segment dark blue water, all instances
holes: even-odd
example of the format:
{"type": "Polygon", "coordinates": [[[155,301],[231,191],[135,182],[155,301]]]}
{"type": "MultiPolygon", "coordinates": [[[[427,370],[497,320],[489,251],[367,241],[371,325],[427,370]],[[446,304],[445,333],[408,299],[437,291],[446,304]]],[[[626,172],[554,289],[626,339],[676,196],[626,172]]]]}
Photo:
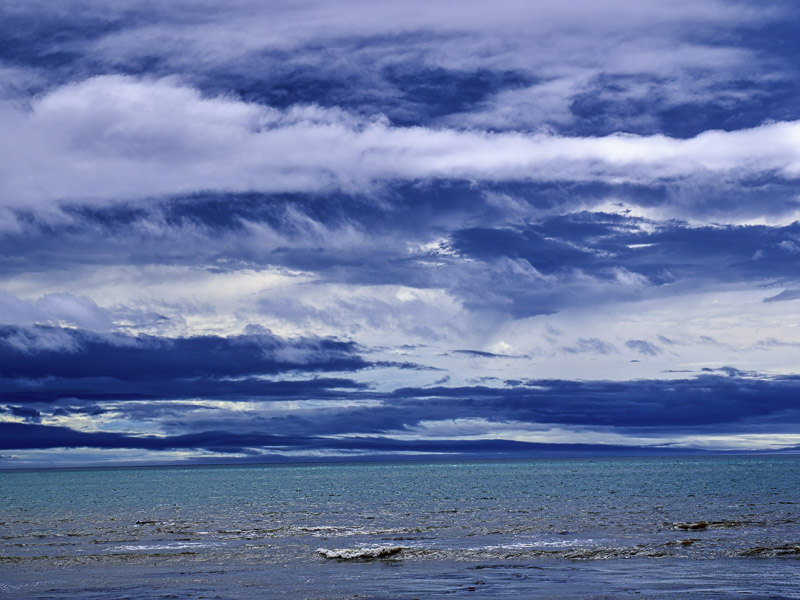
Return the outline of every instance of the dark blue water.
{"type": "Polygon", "coordinates": [[[800,598],[800,456],[652,459],[362,464],[24,471],[0,473],[0,597],[17,598],[594,598],[800,598]]]}

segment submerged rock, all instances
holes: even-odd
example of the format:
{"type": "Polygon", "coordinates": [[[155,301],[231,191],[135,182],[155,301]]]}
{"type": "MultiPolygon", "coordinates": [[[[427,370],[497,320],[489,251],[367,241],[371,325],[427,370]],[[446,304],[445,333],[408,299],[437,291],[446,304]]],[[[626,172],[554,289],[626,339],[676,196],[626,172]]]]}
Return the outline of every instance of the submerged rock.
{"type": "Polygon", "coordinates": [[[800,556],[800,546],[780,546],[776,547],[756,547],[747,549],[739,552],[739,556],[748,557],[764,557],[787,556],[800,556]]]}
{"type": "Polygon", "coordinates": [[[686,538],[681,540],[671,541],[664,544],[666,546],[692,546],[695,542],[700,541],[699,538],[686,538]]]}
{"type": "Polygon", "coordinates": [[[709,528],[709,523],[706,521],[700,521],[697,522],[674,523],[672,527],[676,529],[687,530],[703,530],[709,528]]]}
{"type": "Polygon", "coordinates": [[[742,527],[753,524],[752,522],[733,520],[704,521],[690,522],[684,522],[672,523],[673,529],[688,530],[702,530],[710,528],[718,529],[723,528],[729,528],[742,527]]]}

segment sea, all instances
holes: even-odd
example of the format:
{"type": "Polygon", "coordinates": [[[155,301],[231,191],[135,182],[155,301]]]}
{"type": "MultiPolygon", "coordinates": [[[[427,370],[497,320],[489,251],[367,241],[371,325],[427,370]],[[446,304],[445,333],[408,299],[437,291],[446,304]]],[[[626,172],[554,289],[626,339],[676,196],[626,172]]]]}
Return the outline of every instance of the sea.
{"type": "Polygon", "coordinates": [[[491,598],[574,599],[629,598],[800,599],[800,455],[734,456],[359,463],[28,470],[0,472],[0,598],[23,599],[400,599],[491,598]]]}

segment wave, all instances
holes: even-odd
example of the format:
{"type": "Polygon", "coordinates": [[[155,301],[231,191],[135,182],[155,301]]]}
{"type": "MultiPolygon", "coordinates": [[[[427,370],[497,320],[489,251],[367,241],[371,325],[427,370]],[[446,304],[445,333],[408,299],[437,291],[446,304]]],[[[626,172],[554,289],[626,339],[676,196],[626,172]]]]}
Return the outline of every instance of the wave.
{"type": "Polygon", "coordinates": [[[176,543],[136,544],[118,546],[109,549],[116,552],[141,552],[164,551],[191,549],[205,547],[209,545],[199,542],[178,542],[176,543]]]}
{"type": "Polygon", "coordinates": [[[293,526],[287,529],[289,533],[304,535],[310,534],[315,537],[327,538],[328,537],[340,537],[364,535],[384,535],[407,534],[421,533],[429,529],[422,527],[369,527],[361,525],[320,525],[316,526],[293,526]]]}
{"type": "Polygon", "coordinates": [[[400,554],[405,548],[401,546],[374,546],[367,547],[344,549],[332,549],[318,548],[316,552],[328,559],[351,560],[368,560],[384,558],[400,554]]]}
{"type": "Polygon", "coordinates": [[[702,530],[712,528],[712,529],[729,528],[744,527],[757,524],[749,521],[733,520],[721,520],[719,521],[708,521],[686,522],[679,522],[671,523],[672,528],[678,530],[702,530]]]}

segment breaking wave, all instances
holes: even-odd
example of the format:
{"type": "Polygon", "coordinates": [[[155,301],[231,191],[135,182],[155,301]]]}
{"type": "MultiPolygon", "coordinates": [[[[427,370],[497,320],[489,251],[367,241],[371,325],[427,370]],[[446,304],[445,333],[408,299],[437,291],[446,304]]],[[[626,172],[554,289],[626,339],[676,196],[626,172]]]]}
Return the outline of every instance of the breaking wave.
{"type": "Polygon", "coordinates": [[[318,548],[316,552],[328,559],[351,560],[369,560],[389,557],[399,555],[405,548],[401,546],[374,546],[367,547],[344,549],[332,549],[318,548]]]}

